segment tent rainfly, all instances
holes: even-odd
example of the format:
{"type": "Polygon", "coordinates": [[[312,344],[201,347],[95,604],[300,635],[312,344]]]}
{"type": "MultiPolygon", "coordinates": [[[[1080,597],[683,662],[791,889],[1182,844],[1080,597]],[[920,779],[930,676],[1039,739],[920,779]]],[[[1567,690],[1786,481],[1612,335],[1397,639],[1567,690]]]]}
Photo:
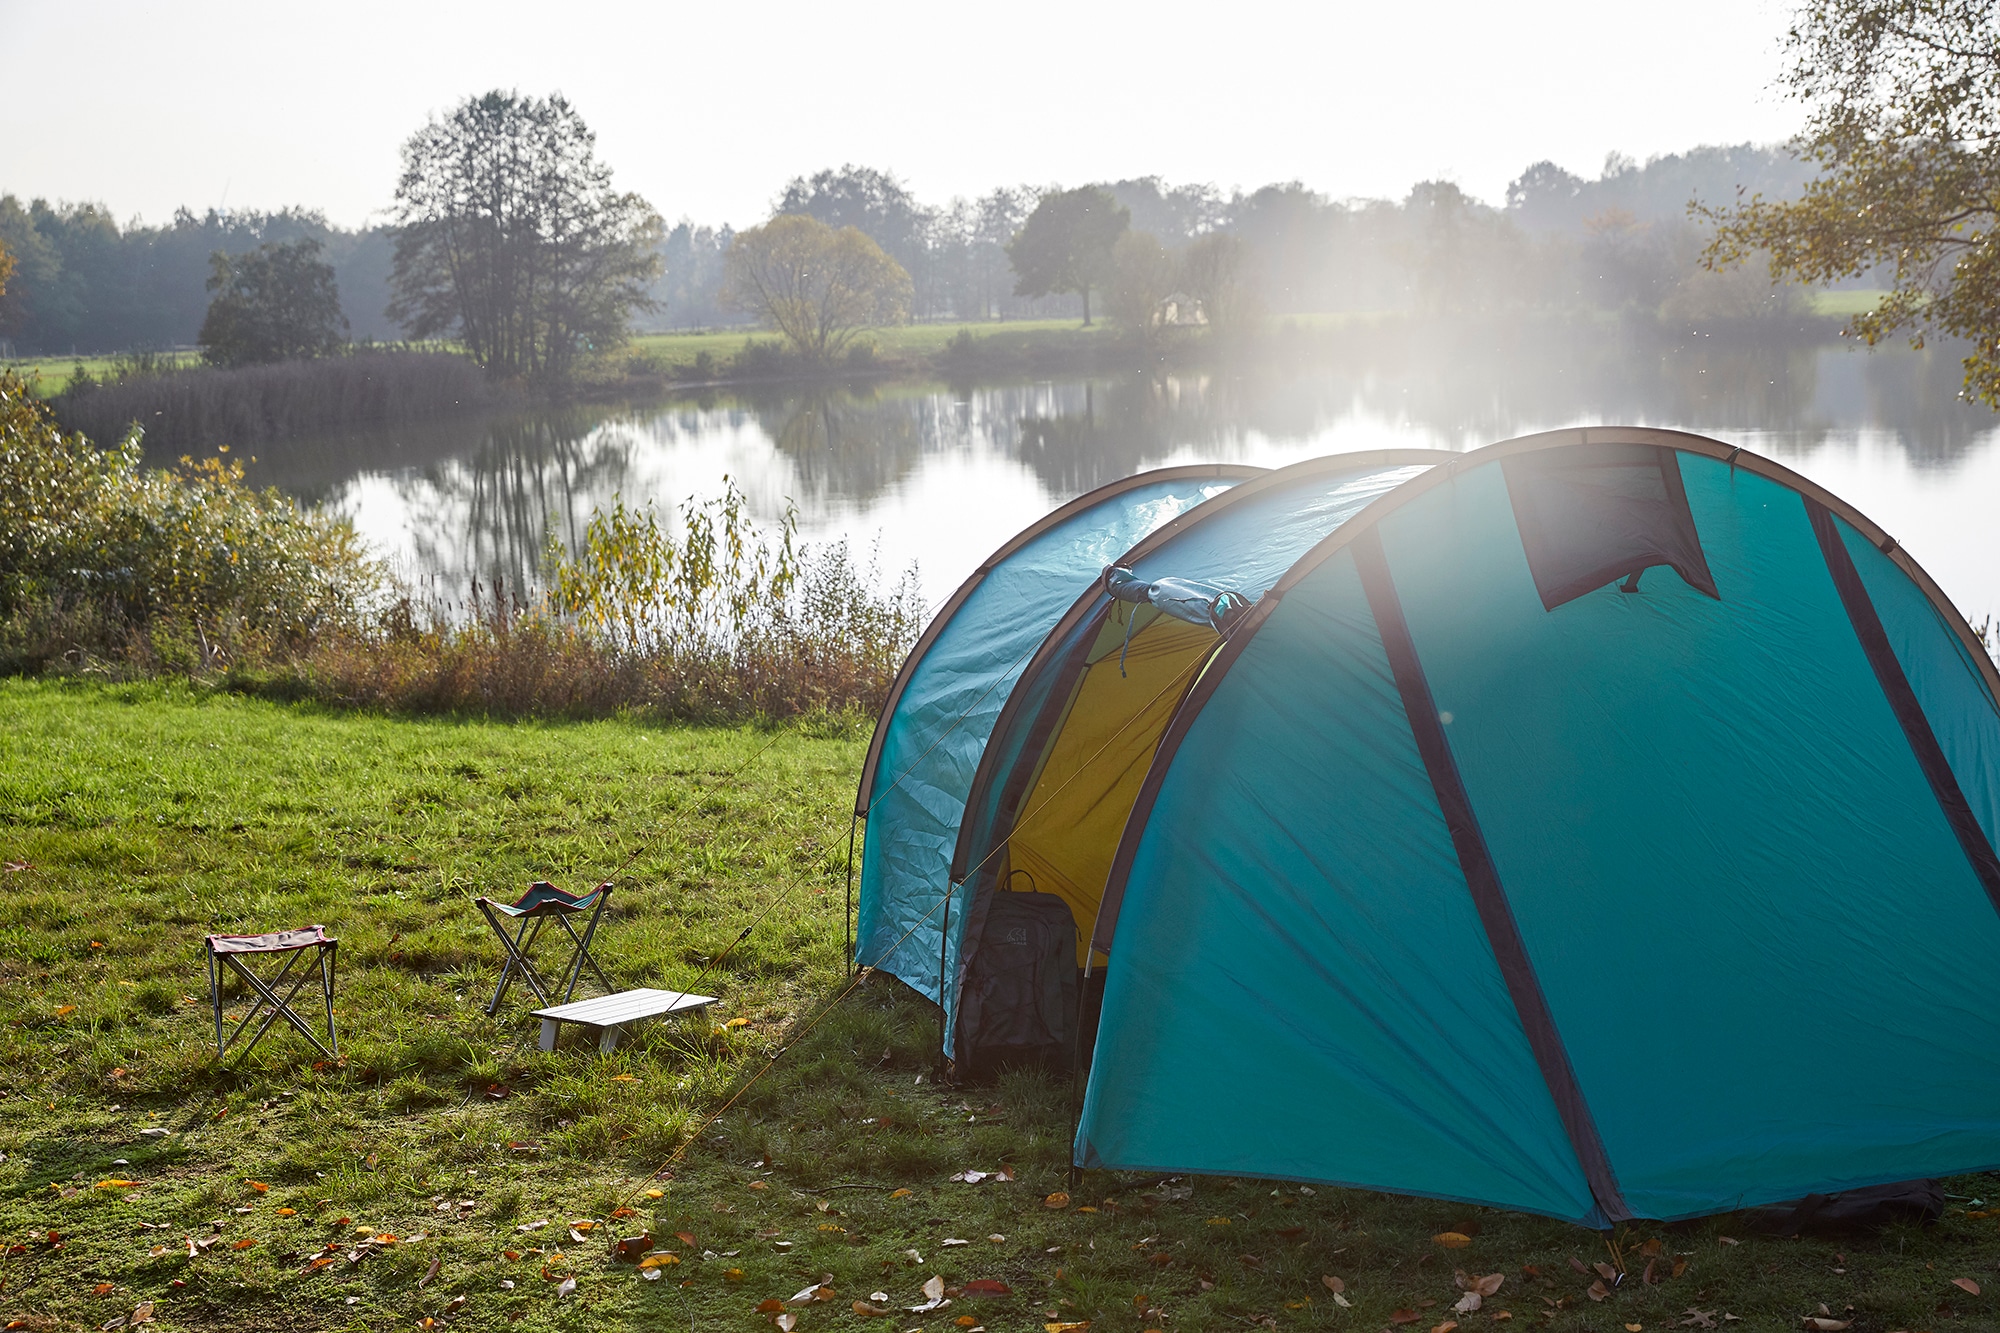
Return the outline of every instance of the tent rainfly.
{"type": "Polygon", "coordinates": [[[1590,427],[1530,436],[1464,454],[1406,451],[1337,455],[1277,470],[1169,469],[1095,491],[1042,520],[989,560],[937,617],[901,671],[865,762],[856,813],[865,819],[856,962],[889,971],[943,1006],[945,1051],[962,1069],[1025,1056],[1088,1065],[1076,1165],[1319,1181],[1527,1210],[1587,1223],[1680,1218],[1915,1177],[2000,1167],[2000,1015],[1988,981],[2000,936],[2000,679],[1982,644],[1923,571],[1878,527],[1823,489],[1756,454],[1678,431],[1590,427]]]}

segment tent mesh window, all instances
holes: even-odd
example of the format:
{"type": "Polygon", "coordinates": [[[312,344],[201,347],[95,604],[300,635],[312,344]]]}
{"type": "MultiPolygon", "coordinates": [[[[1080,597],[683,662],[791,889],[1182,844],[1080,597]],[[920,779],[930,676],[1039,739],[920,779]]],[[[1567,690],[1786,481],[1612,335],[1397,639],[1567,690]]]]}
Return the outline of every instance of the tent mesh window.
{"type": "Polygon", "coordinates": [[[1622,592],[1638,592],[1640,575],[1651,566],[1668,565],[1693,589],[1719,600],[1719,594],[1703,554],[1673,449],[1659,446],[1619,444],[1540,450],[1504,459],[1502,465],[1520,537],[1538,593],[1547,611],[1620,579],[1622,592]]]}

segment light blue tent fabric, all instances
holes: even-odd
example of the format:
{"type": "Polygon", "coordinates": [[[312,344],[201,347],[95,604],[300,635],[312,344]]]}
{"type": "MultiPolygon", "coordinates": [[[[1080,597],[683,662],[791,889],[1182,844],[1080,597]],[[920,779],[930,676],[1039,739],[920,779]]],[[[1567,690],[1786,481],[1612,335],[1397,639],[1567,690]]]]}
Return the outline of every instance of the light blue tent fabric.
{"type": "MultiPolygon", "coordinates": [[[[1081,1165],[1327,1180],[1549,1213],[1593,1224],[1620,1216],[1677,1218],[1868,1184],[2000,1165],[2000,1012],[1988,994],[2000,916],[1868,658],[1799,492],[1771,475],[1689,448],[1672,458],[1718,597],[1655,567],[1631,596],[1611,584],[1544,609],[1500,464],[1471,457],[1355,533],[1345,528],[1244,631],[1184,709],[1132,818],[1101,1024],[1075,1149],[1081,1165]],[[1472,910],[1467,855],[1487,858],[1590,1131],[1602,1141],[1612,1194],[1594,1196],[1497,960],[1495,927],[1472,910]],[[1352,552],[1379,539],[1387,596],[1406,624],[1420,696],[1392,669],[1352,552]],[[1474,822],[1470,842],[1448,836],[1439,783],[1459,784],[1474,822]],[[1427,699],[1423,728],[1443,749],[1423,753],[1406,701],[1427,699]]],[[[2000,775],[2000,706],[1962,640],[1911,578],[1839,519],[1835,522],[1913,692],[1990,844],[2000,775]]]]}
{"type": "Polygon", "coordinates": [[[1212,476],[1188,476],[1125,488],[1054,526],[989,569],[910,671],[884,731],[866,823],[859,880],[856,963],[889,971],[934,1001],[938,996],[947,871],[968,789],[989,732],[1022,668],[1058,619],[1103,569],[1148,533],[1241,480],[1212,476]]]}

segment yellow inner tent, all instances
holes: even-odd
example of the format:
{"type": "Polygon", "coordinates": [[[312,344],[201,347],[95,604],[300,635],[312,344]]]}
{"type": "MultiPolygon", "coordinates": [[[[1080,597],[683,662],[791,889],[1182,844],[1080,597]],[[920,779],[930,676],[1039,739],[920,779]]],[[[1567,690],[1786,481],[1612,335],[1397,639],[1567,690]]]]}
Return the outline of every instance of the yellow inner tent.
{"type": "Polygon", "coordinates": [[[1088,941],[1118,842],[1160,739],[1175,710],[1221,639],[1214,631],[1160,614],[1153,607],[1117,603],[1089,653],[1087,666],[1048,747],[1007,845],[1007,888],[1056,894],[1069,905],[1078,927],[1078,966],[1087,962],[1088,941]]]}

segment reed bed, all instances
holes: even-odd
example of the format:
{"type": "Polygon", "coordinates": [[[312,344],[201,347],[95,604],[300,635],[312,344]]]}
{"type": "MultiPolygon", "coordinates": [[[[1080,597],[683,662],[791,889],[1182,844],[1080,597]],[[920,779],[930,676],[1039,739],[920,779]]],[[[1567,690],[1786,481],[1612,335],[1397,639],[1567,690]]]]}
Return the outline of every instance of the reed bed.
{"type": "Polygon", "coordinates": [[[101,442],[119,439],[134,423],[144,428],[148,450],[167,457],[225,446],[241,449],[361,424],[395,423],[502,405],[511,398],[467,358],[443,352],[364,350],[324,359],[225,369],[168,366],[163,369],[76,377],[51,401],[61,426],[101,442]]]}

